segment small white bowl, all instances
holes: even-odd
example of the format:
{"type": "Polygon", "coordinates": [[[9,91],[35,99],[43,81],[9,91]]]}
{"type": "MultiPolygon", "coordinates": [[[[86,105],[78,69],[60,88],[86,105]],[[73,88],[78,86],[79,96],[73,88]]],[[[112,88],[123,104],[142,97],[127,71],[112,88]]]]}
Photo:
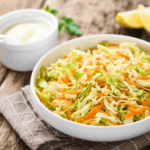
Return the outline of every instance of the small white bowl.
{"type": "Polygon", "coordinates": [[[65,54],[68,54],[71,50],[71,46],[75,48],[79,47],[84,51],[90,48],[91,47],[95,47],[97,43],[99,43],[104,40],[109,42],[107,43],[113,43],[118,44],[122,42],[132,42],[137,43],[138,46],[143,50],[150,53],[150,43],[147,42],[139,39],[126,36],[118,35],[109,35],[105,34],[107,35],[98,35],[88,36],[71,40],[60,45],[54,48],[42,57],[38,62],[33,70],[30,82],[31,94],[34,105],[36,109],[40,114],[45,121],[58,130],[64,133],[77,138],[93,141],[108,141],[106,142],[114,141],[118,141],[127,139],[142,135],[143,134],[149,131],[150,131],[150,117],[134,123],[124,125],[112,126],[98,126],[86,125],[67,120],[55,114],[45,107],[39,99],[36,94],[34,88],[36,81],[37,74],[39,73],[41,67],[44,66],[49,66],[50,63],[54,63],[55,62],[65,54]]]}
{"type": "Polygon", "coordinates": [[[18,10],[10,12],[0,17],[0,33],[4,32],[7,29],[16,24],[23,22],[39,21],[44,22],[52,27],[52,32],[42,39],[41,40],[30,43],[5,43],[1,41],[0,42],[0,57],[4,65],[9,68],[18,71],[28,71],[32,70],[39,59],[49,50],[57,45],[58,22],[57,18],[53,15],[43,10],[37,9],[21,9],[23,10],[18,10]]]}

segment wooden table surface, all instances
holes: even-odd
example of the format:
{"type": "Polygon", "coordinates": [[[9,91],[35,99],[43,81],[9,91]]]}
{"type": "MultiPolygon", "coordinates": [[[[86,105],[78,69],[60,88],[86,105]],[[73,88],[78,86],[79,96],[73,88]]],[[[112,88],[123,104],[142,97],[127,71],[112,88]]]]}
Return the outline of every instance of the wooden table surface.
{"type": "MultiPolygon", "coordinates": [[[[150,41],[149,33],[143,30],[128,30],[120,26],[115,20],[115,16],[118,11],[125,11],[133,9],[136,9],[137,5],[141,3],[141,4],[148,5],[149,0],[124,0],[126,1],[118,0],[52,0],[0,0],[0,16],[8,12],[19,9],[28,8],[36,8],[41,9],[43,5],[50,5],[51,8],[59,8],[60,12],[58,15],[58,17],[65,14],[73,18],[80,26],[83,36],[94,34],[121,34],[133,36],[138,37],[145,40],[150,41]]],[[[31,72],[18,72],[7,69],[0,60],[0,99],[12,94],[20,90],[20,88],[24,86],[29,84],[31,72]]],[[[0,113],[0,150],[29,150],[28,146],[23,142],[11,127],[4,117],[0,113]]],[[[58,42],[59,44],[74,38],[79,37],[75,35],[70,35],[62,31],[58,37],[58,42]]],[[[149,150],[150,146],[148,146],[142,150],[149,150]]]]}

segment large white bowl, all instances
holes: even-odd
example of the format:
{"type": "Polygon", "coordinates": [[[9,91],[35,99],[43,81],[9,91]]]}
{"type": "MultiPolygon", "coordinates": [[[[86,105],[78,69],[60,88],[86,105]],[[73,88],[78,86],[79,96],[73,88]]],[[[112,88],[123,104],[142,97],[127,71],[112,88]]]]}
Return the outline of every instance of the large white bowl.
{"type": "Polygon", "coordinates": [[[51,50],[40,59],[36,65],[32,73],[30,84],[31,88],[31,94],[33,102],[37,111],[38,111],[45,121],[58,130],[64,133],[77,138],[93,141],[116,141],[123,140],[135,137],[143,134],[149,131],[150,131],[150,118],[147,118],[137,122],[129,124],[124,125],[112,126],[94,126],[86,125],[74,122],[60,117],[49,110],[43,105],[37,96],[35,92],[34,87],[36,81],[36,77],[42,66],[49,66],[49,64],[55,62],[65,54],[68,54],[71,50],[71,46],[75,48],[79,47],[84,51],[91,47],[93,47],[98,43],[104,40],[108,41],[108,43],[114,43],[118,44],[121,42],[134,42],[143,50],[147,52],[150,50],[150,43],[147,42],[139,39],[126,36],[118,35],[106,35],[108,34],[102,35],[103,34],[99,35],[95,35],[78,38],[74,40],[71,40],[60,45],[56,47],[51,50]]]}

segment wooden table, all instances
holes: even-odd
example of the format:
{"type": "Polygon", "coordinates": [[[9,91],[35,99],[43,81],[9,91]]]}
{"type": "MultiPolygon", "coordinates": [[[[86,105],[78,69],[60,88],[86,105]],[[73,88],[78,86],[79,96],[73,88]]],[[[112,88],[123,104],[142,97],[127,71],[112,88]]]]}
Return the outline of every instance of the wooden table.
{"type": "MultiPolygon", "coordinates": [[[[49,5],[53,8],[59,8],[61,12],[57,15],[59,17],[64,14],[65,14],[73,18],[80,26],[80,28],[84,36],[92,34],[121,34],[134,36],[150,41],[149,33],[143,30],[127,30],[119,25],[115,20],[115,16],[118,11],[124,11],[134,9],[136,9],[137,5],[140,3],[147,5],[149,0],[132,0],[134,1],[128,0],[123,1],[121,0],[52,0],[54,1],[46,0],[0,0],[0,16],[10,11],[18,9],[29,8],[37,8],[41,9],[43,5],[49,5]]],[[[18,72],[7,69],[0,60],[0,99],[12,94],[20,90],[20,88],[24,86],[29,84],[31,72],[18,72]]],[[[2,115],[0,113],[0,150],[29,150],[28,146],[22,141],[2,115]]],[[[70,35],[62,31],[58,37],[59,44],[74,38],[79,37],[75,35],[70,35]]],[[[143,149],[146,150],[150,149],[150,146],[143,149]]]]}

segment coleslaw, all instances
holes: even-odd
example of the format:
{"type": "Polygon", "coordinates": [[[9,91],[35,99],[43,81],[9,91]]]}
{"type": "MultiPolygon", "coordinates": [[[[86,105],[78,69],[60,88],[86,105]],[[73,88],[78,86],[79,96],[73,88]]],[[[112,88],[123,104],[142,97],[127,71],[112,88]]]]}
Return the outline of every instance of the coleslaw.
{"type": "Polygon", "coordinates": [[[108,44],[105,40],[93,48],[88,49],[87,51],[83,51],[78,48],[72,48],[70,53],[67,55],[65,55],[55,63],[50,64],[50,66],[46,67],[42,67],[37,77],[36,81],[35,90],[37,95],[41,101],[49,110],[63,118],[80,123],[89,125],[102,126],[106,126],[119,125],[131,123],[141,120],[150,116],[150,55],[141,50],[135,43],[123,42],[118,45],[114,44],[108,44]]]}

